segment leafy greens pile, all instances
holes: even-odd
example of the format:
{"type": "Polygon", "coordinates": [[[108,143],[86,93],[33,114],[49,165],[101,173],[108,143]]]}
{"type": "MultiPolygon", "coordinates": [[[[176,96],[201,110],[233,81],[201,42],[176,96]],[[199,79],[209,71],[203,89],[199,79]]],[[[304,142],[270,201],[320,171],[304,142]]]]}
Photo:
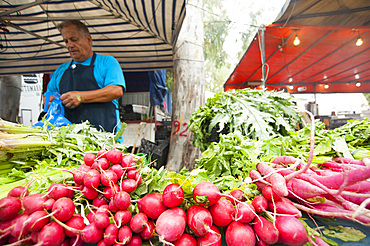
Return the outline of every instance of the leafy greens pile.
{"type": "Polygon", "coordinates": [[[191,117],[189,125],[189,129],[194,133],[193,145],[197,147],[200,146],[201,151],[206,150],[211,143],[214,142],[213,135],[216,135],[216,143],[218,140],[218,134],[239,133],[251,139],[261,140],[270,139],[279,136],[288,136],[290,131],[296,127],[296,124],[301,122],[301,118],[298,112],[294,107],[293,97],[288,93],[273,91],[256,90],[247,88],[240,90],[233,90],[216,94],[213,98],[209,98],[204,106],[199,108],[191,117]]]}
{"type": "MultiPolygon", "coordinates": [[[[197,161],[196,167],[202,167],[207,171],[207,175],[214,179],[227,175],[231,175],[237,178],[243,179],[247,177],[250,170],[255,169],[258,162],[268,162],[278,156],[292,156],[300,159],[306,163],[309,155],[311,126],[309,125],[298,131],[291,131],[288,136],[284,136],[263,140],[253,140],[238,133],[230,133],[226,135],[222,135],[219,142],[213,142],[197,161]]],[[[362,120],[351,120],[341,127],[326,131],[324,123],[318,120],[315,123],[315,143],[313,164],[322,163],[336,157],[341,156],[360,160],[364,157],[370,156],[370,119],[366,118],[362,120]]]]}

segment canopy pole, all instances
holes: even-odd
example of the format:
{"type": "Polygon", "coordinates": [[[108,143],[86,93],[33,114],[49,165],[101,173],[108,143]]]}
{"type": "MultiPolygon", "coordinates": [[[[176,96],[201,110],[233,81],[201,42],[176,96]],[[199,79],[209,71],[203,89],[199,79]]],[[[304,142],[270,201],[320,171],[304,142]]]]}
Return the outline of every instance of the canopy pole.
{"type": "Polygon", "coordinates": [[[266,88],[266,67],[265,50],[265,35],[264,33],[266,29],[264,25],[261,25],[259,29],[260,31],[260,46],[261,54],[262,72],[262,89],[265,90],[266,88]]]}

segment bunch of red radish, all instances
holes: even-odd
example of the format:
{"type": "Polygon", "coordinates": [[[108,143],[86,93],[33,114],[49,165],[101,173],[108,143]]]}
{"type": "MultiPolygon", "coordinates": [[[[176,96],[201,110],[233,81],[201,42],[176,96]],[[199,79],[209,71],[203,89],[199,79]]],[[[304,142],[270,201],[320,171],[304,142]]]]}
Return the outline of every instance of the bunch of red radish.
{"type": "Polygon", "coordinates": [[[311,240],[308,236],[303,225],[298,219],[302,214],[284,198],[285,193],[277,195],[272,192],[279,178],[271,174],[271,181],[274,186],[265,185],[261,196],[257,196],[251,201],[244,201],[242,190],[233,190],[230,195],[222,194],[214,183],[204,182],[195,185],[193,192],[193,200],[184,202],[184,192],[180,184],[169,184],[162,193],[150,193],[137,200],[132,200],[130,195],[142,181],[136,161],[132,155],[125,155],[116,148],[108,151],[102,150],[97,155],[90,153],[84,154],[84,164],[72,172],[74,185],[52,184],[46,194],[28,194],[27,187],[16,187],[4,198],[0,200],[0,244],[51,246],[75,246],[93,243],[99,246],[112,245],[116,246],[123,245],[137,246],[156,237],[165,245],[186,246],[198,245],[203,246],[221,245],[221,235],[225,235],[228,246],[241,245],[266,245],[278,243],[284,243],[288,245],[302,245],[311,240]],[[76,211],[81,207],[81,213],[76,211]]]}
{"type": "Polygon", "coordinates": [[[128,223],[132,216],[128,209],[131,204],[130,192],[133,192],[142,181],[136,165],[136,161],[132,155],[125,155],[119,150],[115,148],[109,151],[103,150],[99,151],[97,155],[90,153],[84,154],[84,163],[74,171],[64,170],[73,173],[74,185],[69,185],[56,183],[50,186],[46,194],[30,194],[26,187],[17,187],[10,191],[7,197],[0,200],[0,244],[25,245],[44,245],[48,246],[69,245],[84,245],[84,243],[97,243],[101,245],[126,244],[135,245],[136,237],[126,236],[125,231],[128,223]],[[79,202],[84,200],[89,202],[86,207],[79,202]],[[76,213],[78,205],[82,206],[81,213],[76,213]],[[112,233],[112,237],[106,236],[112,233]],[[104,244],[105,238],[108,243],[104,244]]]}

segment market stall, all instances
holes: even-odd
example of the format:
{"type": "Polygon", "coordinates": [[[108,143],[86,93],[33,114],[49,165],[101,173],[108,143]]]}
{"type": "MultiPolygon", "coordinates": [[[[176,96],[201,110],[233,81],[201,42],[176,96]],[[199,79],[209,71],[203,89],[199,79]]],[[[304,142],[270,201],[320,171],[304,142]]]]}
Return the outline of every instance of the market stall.
{"type": "MultiPolygon", "coordinates": [[[[254,245],[365,245],[369,244],[368,229],[370,225],[369,210],[370,146],[370,119],[352,121],[334,130],[326,130],[324,124],[310,116],[310,124],[304,124],[294,105],[294,99],[291,94],[274,90],[247,89],[229,90],[216,94],[193,113],[185,131],[179,127],[173,133],[183,137],[189,129],[194,137],[188,148],[200,147],[202,153],[191,170],[184,168],[176,173],[162,166],[158,168],[148,154],[128,152],[128,146],[115,140],[128,130],[126,122],[117,134],[100,131],[86,123],[54,127],[44,120],[45,127],[31,127],[0,120],[0,244],[11,245],[48,245],[52,246],[69,245],[184,245],[188,246],[223,245],[227,246],[254,245]]],[[[184,155],[178,158],[188,158],[188,149],[184,149],[184,155]]],[[[145,116],[140,112],[140,121],[145,116]]]]}

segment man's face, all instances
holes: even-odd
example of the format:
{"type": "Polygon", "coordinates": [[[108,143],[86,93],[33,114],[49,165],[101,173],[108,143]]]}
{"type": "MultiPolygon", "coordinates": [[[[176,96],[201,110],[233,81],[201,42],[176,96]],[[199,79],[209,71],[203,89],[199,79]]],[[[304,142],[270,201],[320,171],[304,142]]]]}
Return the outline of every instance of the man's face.
{"type": "Polygon", "coordinates": [[[61,31],[62,36],[68,50],[72,59],[77,62],[83,62],[93,54],[92,47],[91,49],[92,43],[92,39],[90,35],[85,36],[83,32],[78,30],[76,25],[71,25],[70,26],[63,28],[61,31]]]}

